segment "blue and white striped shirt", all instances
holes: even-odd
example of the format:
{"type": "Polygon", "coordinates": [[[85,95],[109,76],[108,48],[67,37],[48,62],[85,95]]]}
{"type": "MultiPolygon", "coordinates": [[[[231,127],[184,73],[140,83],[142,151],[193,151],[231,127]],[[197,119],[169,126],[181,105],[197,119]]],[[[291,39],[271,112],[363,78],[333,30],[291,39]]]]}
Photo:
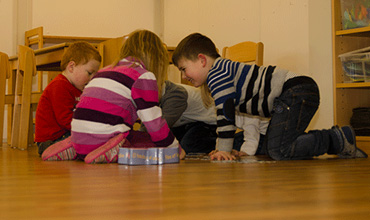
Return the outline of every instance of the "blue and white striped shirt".
{"type": "Polygon", "coordinates": [[[225,116],[223,110],[223,106],[225,101],[230,98],[234,99],[235,110],[239,112],[266,117],[270,117],[271,115],[274,99],[280,95],[282,91],[283,85],[287,78],[288,71],[276,68],[275,66],[260,67],[256,65],[250,65],[221,58],[217,58],[212,68],[209,72],[207,78],[207,84],[215,101],[215,105],[217,110],[217,130],[219,137],[216,146],[218,150],[227,151],[231,151],[233,143],[233,139],[236,128],[233,122],[228,120],[225,116]]]}

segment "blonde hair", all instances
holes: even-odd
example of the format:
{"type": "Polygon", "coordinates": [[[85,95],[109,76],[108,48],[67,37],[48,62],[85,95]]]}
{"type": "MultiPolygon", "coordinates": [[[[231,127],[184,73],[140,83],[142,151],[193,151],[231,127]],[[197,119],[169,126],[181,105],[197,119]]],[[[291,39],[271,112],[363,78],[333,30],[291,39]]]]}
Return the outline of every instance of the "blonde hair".
{"type": "Polygon", "coordinates": [[[64,53],[61,60],[61,70],[64,71],[70,61],[74,61],[77,65],[83,65],[87,63],[91,60],[95,60],[99,62],[100,64],[101,60],[101,57],[99,53],[92,45],[87,42],[82,41],[78,41],[76,42],[71,44],[64,53]]]}
{"type": "Polygon", "coordinates": [[[137,30],[129,34],[123,45],[121,49],[119,58],[112,64],[113,67],[117,65],[121,59],[125,58],[129,56],[135,58],[140,61],[145,65],[145,69],[151,72],[155,75],[157,81],[159,101],[161,99],[162,93],[162,87],[167,79],[167,71],[169,63],[168,53],[166,47],[157,35],[150,31],[146,30],[137,30]]]}
{"type": "Polygon", "coordinates": [[[214,102],[214,99],[212,97],[208,86],[207,83],[205,83],[200,86],[201,96],[203,103],[203,105],[207,108],[211,107],[214,102]]]}

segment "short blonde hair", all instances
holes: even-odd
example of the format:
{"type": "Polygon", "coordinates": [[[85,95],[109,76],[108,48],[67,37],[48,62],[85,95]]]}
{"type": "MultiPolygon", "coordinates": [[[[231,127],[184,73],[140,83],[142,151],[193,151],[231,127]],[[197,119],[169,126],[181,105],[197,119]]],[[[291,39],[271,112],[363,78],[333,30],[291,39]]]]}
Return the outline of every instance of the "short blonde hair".
{"type": "Polygon", "coordinates": [[[102,60],[100,55],[98,51],[90,44],[86,42],[82,41],[78,41],[71,44],[64,53],[61,60],[61,64],[60,66],[62,71],[64,71],[70,61],[74,61],[77,65],[82,65],[87,63],[91,60],[95,60],[99,62],[102,60]]]}
{"type": "Polygon", "coordinates": [[[162,91],[162,87],[167,79],[167,71],[169,63],[167,48],[157,35],[150,31],[146,30],[137,30],[129,34],[121,49],[119,58],[112,65],[113,67],[117,65],[120,60],[126,57],[131,57],[135,58],[139,60],[144,64],[146,69],[151,72],[155,75],[157,81],[159,100],[161,99],[162,91]]]}

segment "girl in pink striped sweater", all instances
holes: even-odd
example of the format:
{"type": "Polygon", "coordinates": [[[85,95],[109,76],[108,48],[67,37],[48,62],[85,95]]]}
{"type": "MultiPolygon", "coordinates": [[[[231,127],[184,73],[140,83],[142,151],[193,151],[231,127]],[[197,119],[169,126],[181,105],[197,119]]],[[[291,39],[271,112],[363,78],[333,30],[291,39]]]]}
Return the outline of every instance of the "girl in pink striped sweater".
{"type": "MultiPolygon", "coordinates": [[[[179,147],[179,143],[171,132],[166,122],[162,117],[162,113],[159,107],[159,102],[162,86],[167,77],[168,55],[166,48],[158,36],[148,30],[141,30],[131,33],[121,49],[119,59],[111,65],[101,69],[85,88],[73,116],[71,138],[64,141],[57,145],[49,147],[42,156],[43,160],[61,160],[84,159],[86,163],[104,163],[117,162],[119,147],[126,143],[134,124],[139,117],[146,127],[153,146],[158,147],[179,147]]],[[[182,151],[180,159],[186,154],[182,151]]]]}

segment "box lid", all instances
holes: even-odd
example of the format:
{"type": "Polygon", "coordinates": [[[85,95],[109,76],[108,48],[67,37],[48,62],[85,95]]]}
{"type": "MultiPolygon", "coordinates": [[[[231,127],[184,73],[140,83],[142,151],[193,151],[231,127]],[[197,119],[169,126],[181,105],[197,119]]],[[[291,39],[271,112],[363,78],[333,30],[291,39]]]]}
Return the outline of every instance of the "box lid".
{"type": "Polygon", "coordinates": [[[370,52],[370,46],[368,47],[367,47],[356,50],[345,53],[342,54],[337,57],[343,58],[341,57],[351,56],[355,54],[370,52]]]}

